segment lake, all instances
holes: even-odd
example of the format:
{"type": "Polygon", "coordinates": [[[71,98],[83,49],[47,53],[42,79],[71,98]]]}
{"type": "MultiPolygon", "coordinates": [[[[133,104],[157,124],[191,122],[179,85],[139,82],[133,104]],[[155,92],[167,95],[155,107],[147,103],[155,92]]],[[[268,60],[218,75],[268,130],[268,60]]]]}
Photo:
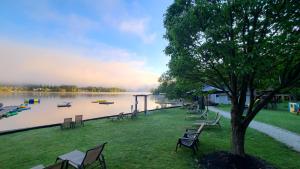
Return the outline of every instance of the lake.
{"type": "MultiPolygon", "coordinates": [[[[35,98],[41,99],[39,104],[34,104],[28,105],[32,108],[29,110],[23,111],[14,116],[9,117],[0,119],[0,131],[11,130],[44,125],[57,123],[61,123],[64,118],[71,117],[74,119],[75,115],[81,115],[82,113],[84,119],[87,119],[112,115],[118,114],[122,112],[128,113],[131,112],[131,105],[134,105],[134,94],[150,94],[148,93],[135,93],[128,92],[124,93],[0,93],[0,103],[4,103],[4,106],[17,105],[24,103],[24,99],[35,98]],[[90,102],[101,99],[102,100],[114,101],[114,104],[108,105],[104,105],[90,102]],[[59,108],[56,106],[66,101],[67,102],[71,102],[72,106],[68,108],[67,107],[59,108]]],[[[158,108],[172,106],[169,104],[159,104],[158,102],[162,103],[166,103],[168,101],[161,95],[156,96],[152,95],[148,95],[148,110],[158,108]]],[[[139,96],[138,103],[138,110],[143,111],[144,109],[144,98],[139,96]]]]}

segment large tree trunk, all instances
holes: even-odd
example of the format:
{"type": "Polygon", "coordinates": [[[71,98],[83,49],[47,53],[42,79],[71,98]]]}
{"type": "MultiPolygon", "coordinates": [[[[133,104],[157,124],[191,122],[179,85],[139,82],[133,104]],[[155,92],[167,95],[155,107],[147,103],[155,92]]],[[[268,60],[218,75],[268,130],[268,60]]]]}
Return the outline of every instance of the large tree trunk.
{"type": "Polygon", "coordinates": [[[231,117],[232,135],[232,152],[237,155],[244,156],[245,154],[244,146],[245,140],[245,135],[246,129],[242,124],[243,118],[242,113],[243,115],[243,109],[239,108],[238,104],[234,104],[231,111],[231,117]]]}
{"type": "Polygon", "coordinates": [[[246,130],[241,126],[232,126],[232,149],[233,153],[237,155],[244,156],[245,154],[244,144],[245,138],[245,132],[246,130]]]}

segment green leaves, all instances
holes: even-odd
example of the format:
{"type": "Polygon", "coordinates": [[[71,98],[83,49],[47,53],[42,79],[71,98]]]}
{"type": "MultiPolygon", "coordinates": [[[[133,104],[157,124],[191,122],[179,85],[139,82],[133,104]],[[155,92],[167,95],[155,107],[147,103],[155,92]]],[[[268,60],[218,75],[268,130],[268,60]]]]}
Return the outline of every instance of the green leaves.
{"type": "Polygon", "coordinates": [[[174,78],[183,78],[186,80],[204,82],[213,86],[227,86],[227,88],[237,89],[241,88],[241,83],[250,77],[254,77],[254,87],[264,89],[275,88],[281,85],[288,86],[293,84],[286,84],[293,78],[299,80],[299,77],[287,75],[293,73],[300,60],[299,51],[299,25],[300,2],[295,0],[279,1],[220,1],[198,0],[194,2],[187,0],[177,0],[168,9],[165,15],[164,25],[166,29],[166,33],[165,38],[170,42],[165,50],[166,54],[172,57],[169,63],[170,75],[174,78]]]}

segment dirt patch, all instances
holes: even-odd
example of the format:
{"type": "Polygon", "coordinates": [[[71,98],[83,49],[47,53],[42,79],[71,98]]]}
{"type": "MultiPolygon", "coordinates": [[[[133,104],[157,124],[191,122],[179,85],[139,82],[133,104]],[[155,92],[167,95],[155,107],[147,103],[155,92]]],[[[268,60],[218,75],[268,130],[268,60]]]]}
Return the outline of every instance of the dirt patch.
{"type": "Polygon", "coordinates": [[[275,167],[269,164],[265,161],[261,159],[251,156],[247,155],[244,157],[239,156],[231,153],[230,152],[220,151],[221,152],[216,152],[209,154],[206,155],[200,159],[200,168],[207,169],[276,169],[275,167]]]}

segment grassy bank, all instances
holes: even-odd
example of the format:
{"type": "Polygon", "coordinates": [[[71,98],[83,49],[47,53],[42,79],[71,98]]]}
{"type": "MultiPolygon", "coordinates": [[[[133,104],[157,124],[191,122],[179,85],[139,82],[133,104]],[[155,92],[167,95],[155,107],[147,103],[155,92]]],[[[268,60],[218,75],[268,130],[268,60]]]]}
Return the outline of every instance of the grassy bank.
{"type": "MultiPolygon", "coordinates": [[[[298,116],[289,112],[288,109],[288,103],[280,103],[279,105],[278,103],[277,109],[272,110],[270,109],[263,109],[259,112],[255,118],[255,120],[259,121],[276,126],[281,128],[286,129],[293,132],[300,134],[300,128],[299,126],[300,122],[300,118],[299,114],[298,116]]],[[[226,111],[230,111],[230,105],[219,105],[218,108],[219,108],[226,111]]]]}
{"type": "MultiPolygon", "coordinates": [[[[142,115],[136,120],[127,120],[112,122],[108,120],[99,120],[87,122],[84,127],[71,130],[66,130],[62,131],[57,127],[47,128],[0,136],[0,168],[11,169],[18,168],[29,168],[40,163],[47,164],[52,164],[57,156],[68,152],[77,149],[84,151],[100,143],[109,142],[104,151],[108,168],[129,169],[146,169],[150,168],[157,169],[161,168],[168,169],[186,169],[195,168],[196,164],[195,160],[207,153],[220,150],[229,150],[230,146],[230,128],[228,120],[222,119],[222,128],[206,129],[202,134],[200,140],[200,151],[195,157],[190,149],[181,148],[175,153],[175,147],[178,137],[182,136],[185,128],[190,126],[192,121],[183,120],[186,114],[184,110],[178,109],[171,109],[167,110],[159,110],[146,117],[142,115]]],[[[287,169],[297,168],[300,164],[299,157],[299,153],[294,152],[281,144],[266,136],[251,129],[247,131],[246,151],[250,154],[262,158],[280,168],[287,169]]]]}

